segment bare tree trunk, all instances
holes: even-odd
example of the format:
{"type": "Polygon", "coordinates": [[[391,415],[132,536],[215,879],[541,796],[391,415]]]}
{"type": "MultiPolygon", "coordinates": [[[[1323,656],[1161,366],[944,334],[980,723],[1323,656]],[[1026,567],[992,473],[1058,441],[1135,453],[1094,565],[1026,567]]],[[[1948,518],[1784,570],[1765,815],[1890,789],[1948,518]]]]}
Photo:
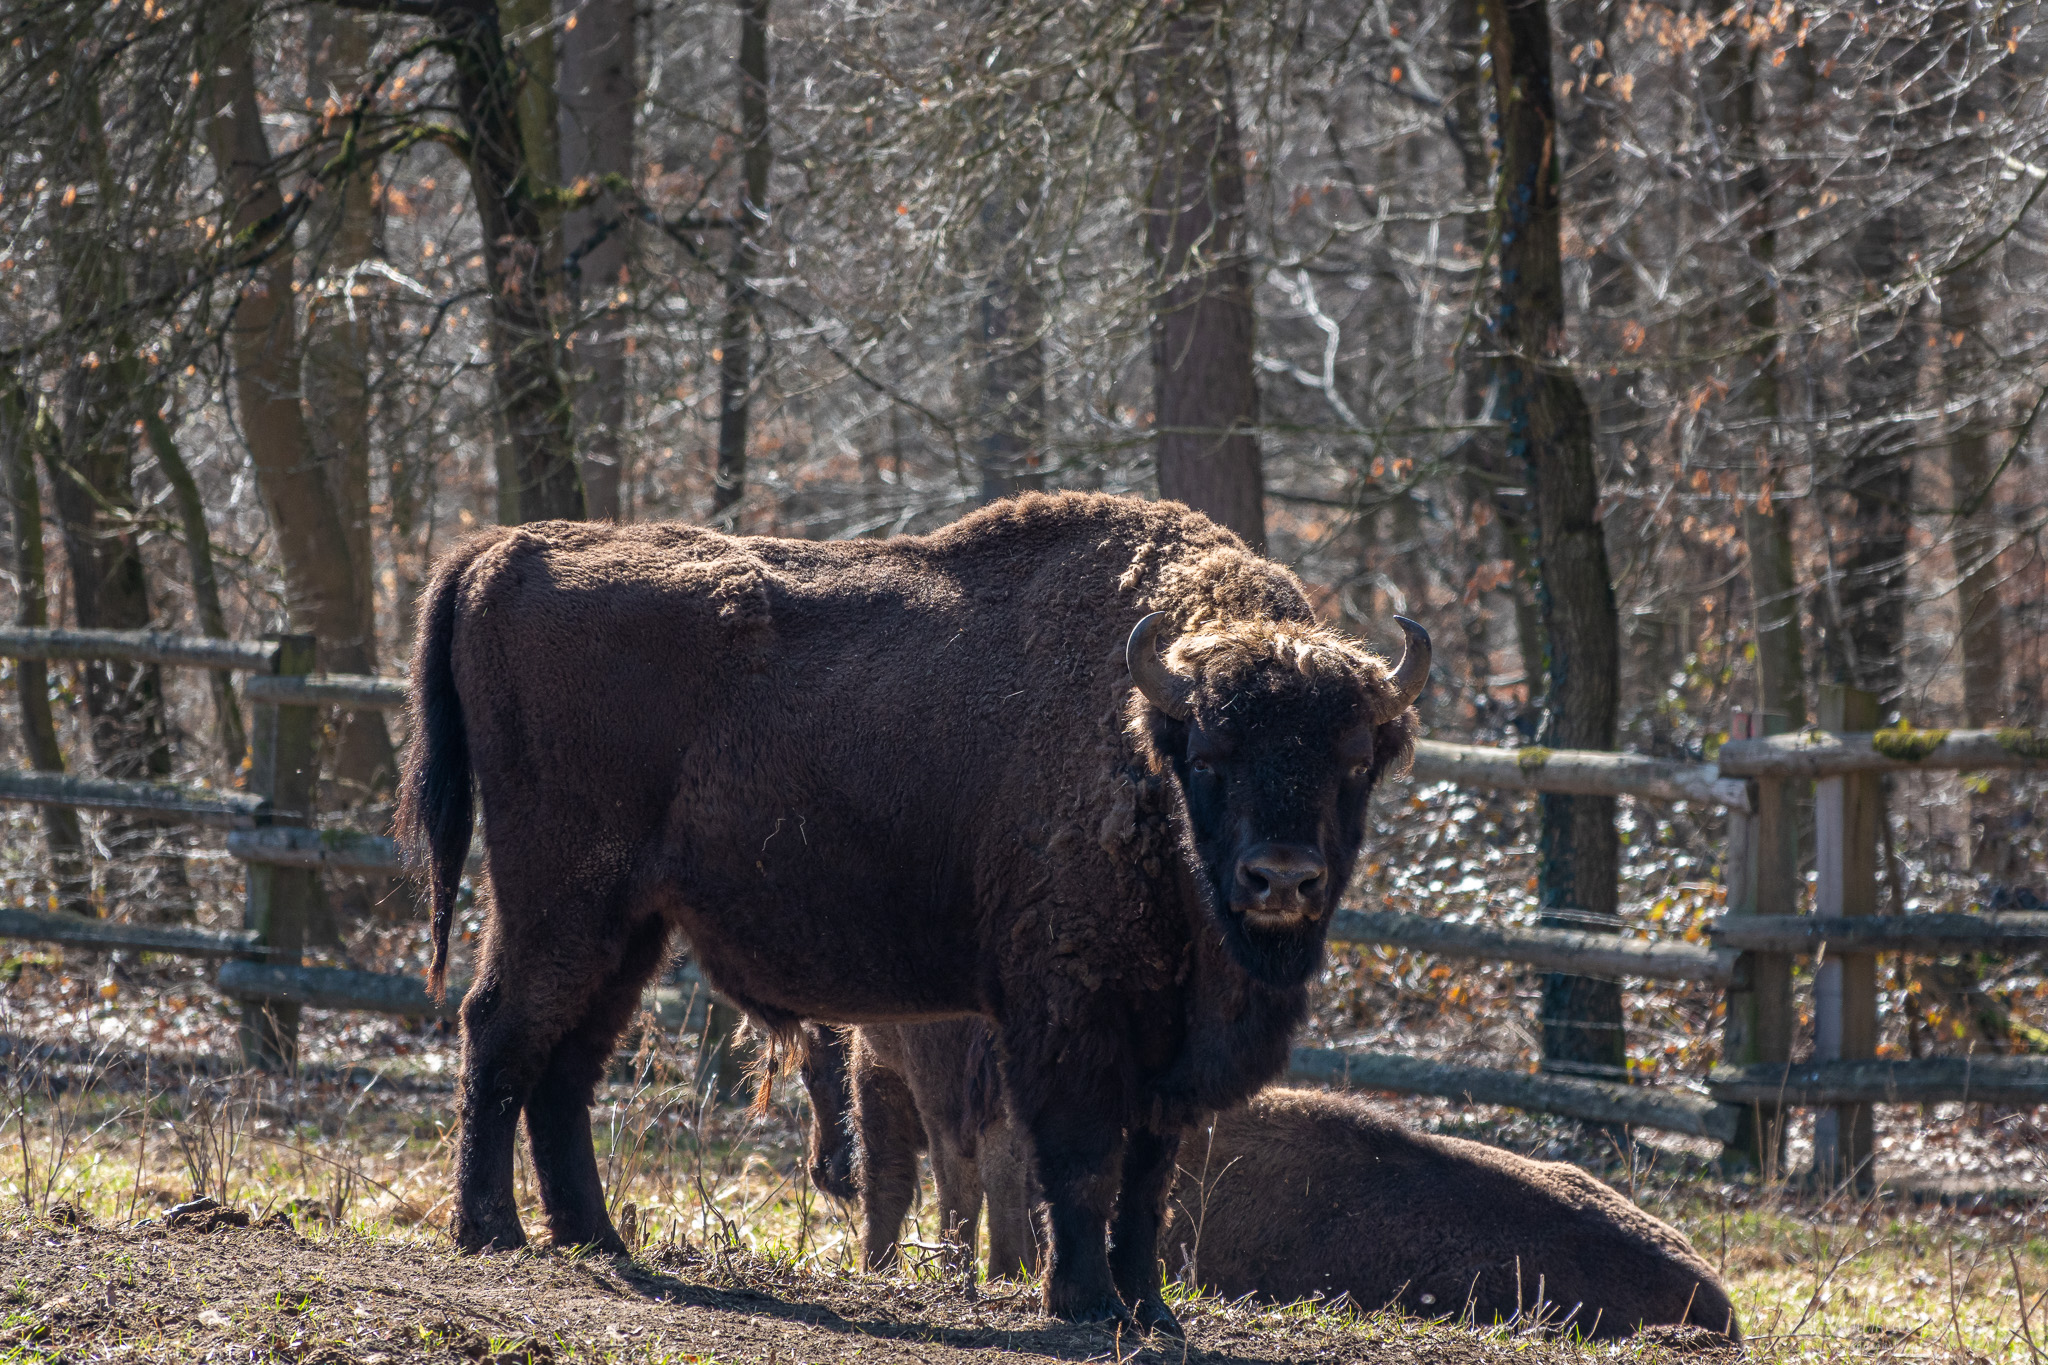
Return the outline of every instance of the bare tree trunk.
{"type": "MultiPolygon", "coordinates": [[[[626,461],[625,431],[627,418],[626,312],[615,303],[627,287],[631,243],[630,222],[617,195],[606,188],[591,202],[566,214],[563,231],[567,279],[577,313],[588,318],[575,339],[576,383],[575,410],[588,514],[617,520],[621,514],[620,488],[626,461]]],[[[630,178],[634,172],[636,11],[634,0],[558,0],[558,12],[567,13],[560,42],[559,151],[565,185],[601,184],[607,176],[630,178]]]]}
{"type": "MultiPolygon", "coordinates": [[[[1505,422],[1508,456],[1522,461],[1533,491],[1540,603],[1549,650],[1546,745],[1610,750],[1614,743],[1618,680],[1618,620],[1603,531],[1596,515],[1599,490],[1590,412],[1566,362],[1556,115],[1550,74],[1552,35],[1546,0],[1485,0],[1501,150],[1500,306],[1490,327],[1498,352],[1496,414],[1505,422]]],[[[1596,929],[1616,928],[1618,852],[1613,799],[1546,794],[1540,798],[1539,891],[1547,924],[1596,929]]],[[[1619,983],[1552,973],[1545,982],[1542,1023],[1546,1067],[1613,1074],[1626,1066],[1619,983]]]]}
{"type": "MultiPolygon", "coordinates": [[[[57,389],[58,419],[38,427],[49,438],[39,441],[70,571],[74,617],[83,628],[144,629],[153,624],[134,484],[137,395],[125,381],[119,352],[127,341],[117,333],[94,337],[106,354],[77,355],[57,389]]],[[[109,166],[97,92],[81,91],[74,140],[67,149],[67,178],[94,190],[53,211],[51,222],[63,266],[57,311],[83,335],[90,336],[88,318],[119,317],[129,294],[123,257],[111,247],[92,208],[111,214],[119,191],[109,166]]],[[[160,667],[98,659],[80,665],[96,767],[106,777],[161,780],[172,772],[172,755],[160,667]]],[[[191,914],[190,891],[181,856],[152,852],[163,824],[145,817],[111,816],[100,829],[112,859],[105,878],[108,903],[139,912],[146,901],[155,917],[179,919],[191,914]]]]}
{"type": "MultiPolygon", "coordinates": [[[[1965,724],[1977,729],[2009,724],[2003,691],[2006,657],[2004,614],[1999,585],[1999,517],[1992,443],[1997,413],[1988,403],[1971,402],[1947,437],[1947,460],[1953,512],[1949,540],[1957,578],[1957,613],[1965,724]]],[[[1993,270],[2002,264],[2003,247],[1952,275],[1941,292],[1943,388],[1950,402],[1977,389],[1984,360],[1995,348],[1984,332],[1991,305],[1993,270]]],[[[2011,810],[2012,788],[2003,777],[1997,777],[1969,795],[1971,826],[1970,868],[2001,881],[2014,871],[2014,851],[2004,818],[2011,810]]],[[[1985,74],[1959,99],[1959,123],[1997,111],[2000,102],[1989,86],[1994,77],[1985,74]]],[[[1950,11],[1950,23],[1958,28],[1969,23],[1966,12],[1950,11]]],[[[1975,967],[1964,963],[1957,969],[1974,981],[1975,967]]]]}
{"type": "Polygon", "coordinates": [[[1203,511],[1262,551],[1265,544],[1262,456],[1258,440],[1251,265],[1245,250],[1245,183],[1224,7],[1216,0],[1196,0],[1166,12],[1140,73],[1141,114],[1151,150],[1146,244],[1157,277],[1152,349],[1159,494],[1203,511]]]}
{"type": "MultiPolygon", "coordinates": [[[[0,454],[4,454],[13,532],[18,626],[47,628],[49,620],[40,490],[37,482],[35,448],[39,442],[55,436],[40,408],[31,412],[26,394],[17,382],[8,389],[0,406],[0,454]]],[[[96,915],[78,812],[68,807],[40,807],[58,907],[68,912],[88,916],[96,915]]],[[[61,773],[66,769],[49,700],[47,664],[42,659],[15,660],[15,684],[21,710],[24,748],[32,766],[39,771],[61,773]]]]}
{"type": "MultiPolygon", "coordinates": [[[[1993,423],[1974,404],[1948,440],[1948,468],[1955,511],[1951,547],[1958,577],[1958,619],[1966,723],[1973,728],[1993,727],[2004,723],[2003,681],[2005,661],[2003,623],[1997,572],[1998,531],[1991,444],[1993,423]]],[[[1964,338],[1963,344],[1943,351],[1950,368],[1961,371],[1949,387],[1950,394],[1967,393],[1978,377],[1969,371],[1968,352],[1978,344],[1984,319],[1982,281],[1968,272],[1951,281],[1943,296],[1943,329],[1964,338]]]]}
{"type": "MultiPolygon", "coordinates": [[[[360,626],[369,614],[358,595],[368,579],[357,572],[349,531],[311,437],[299,396],[300,352],[294,308],[294,252],[285,240],[253,270],[238,298],[227,338],[242,429],[249,447],[259,489],[274,526],[294,625],[319,637],[323,667],[342,672],[369,672],[374,664],[360,626]]],[[[283,201],[262,122],[251,61],[252,3],[221,6],[221,45],[214,55],[208,140],[228,201],[222,206],[235,231],[248,231],[283,213],[283,201]]]]}
{"type": "MultiPolygon", "coordinates": [[[[328,481],[349,547],[356,617],[348,637],[359,646],[362,672],[376,672],[377,648],[370,500],[370,318],[355,302],[359,268],[375,254],[371,167],[363,166],[337,185],[327,185],[310,222],[319,274],[305,318],[306,337],[301,376],[313,448],[328,481]]],[[[350,804],[388,797],[395,777],[396,757],[381,711],[340,713],[332,778],[350,804]]],[[[309,23],[309,87],[318,101],[331,89],[344,101],[360,86],[369,54],[369,35],[358,16],[316,4],[309,23]]],[[[347,642],[322,640],[324,648],[344,648],[347,642]]]]}
{"type": "MultiPolygon", "coordinates": [[[[559,243],[534,181],[554,169],[532,163],[519,105],[522,85],[506,52],[497,8],[486,4],[438,6],[435,15],[451,47],[459,103],[470,151],[469,171],[479,222],[489,301],[488,321],[497,404],[505,425],[506,445],[499,467],[501,520],[583,519],[587,506],[574,452],[571,401],[555,335],[554,316],[558,271],[551,268],[551,244],[559,243]]],[[[545,120],[550,144],[555,127],[551,113],[545,120]]]]}
{"type": "MultiPolygon", "coordinates": [[[[215,638],[227,638],[229,633],[220,597],[209,531],[198,486],[175,441],[169,424],[157,410],[155,390],[146,384],[141,363],[131,352],[123,359],[133,377],[137,392],[145,393],[144,428],[157,464],[171,488],[178,509],[192,583],[196,615],[201,632],[215,638]]],[[[248,752],[246,733],[235,692],[232,671],[221,669],[208,672],[216,719],[216,736],[230,783],[240,786],[243,775],[242,763],[248,752]]]]}
{"type": "Polygon", "coordinates": [[[1005,164],[980,211],[978,253],[986,268],[969,334],[969,360],[978,372],[976,450],[983,502],[1045,485],[1041,446],[1045,429],[1044,301],[1033,274],[1027,231],[1037,198],[1032,168],[998,149],[1005,164]]]}
{"type": "MultiPolygon", "coordinates": [[[[1493,172],[1482,98],[1480,0],[1449,0],[1445,42],[1449,56],[1444,121],[1459,156],[1463,192],[1475,209],[1460,218],[1460,259],[1474,266],[1472,311],[1479,313],[1494,272],[1486,266],[1492,250],[1492,222],[1487,205],[1493,172]]],[[[1461,442],[1454,458],[1464,469],[1468,501],[1488,508],[1479,558],[1510,560],[1515,572],[1497,589],[1507,599],[1517,652],[1531,697],[1538,693],[1543,672],[1542,626],[1531,587],[1533,575],[1524,495],[1506,491],[1516,482],[1496,431],[1487,429],[1472,431],[1461,442]]],[[[1485,420],[1494,367],[1482,348],[1467,341],[1459,350],[1459,418],[1469,425],[1485,420]]],[[[1475,691],[1485,691],[1491,656],[1484,643],[1486,622],[1477,618],[1467,628],[1478,632],[1474,654],[1487,657],[1474,680],[1475,691]]]]}
{"type": "Polygon", "coordinates": [[[740,0],[741,38],[738,66],[738,109],[742,140],[742,200],[729,211],[734,221],[732,254],[725,282],[725,312],[721,330],[720,381],[720,422],[711,519],[727,529],[740,530],[741,503],[745,492],[750,405],[754,381],[752,343],[757,314],[753,278],[758,266],[761,237],[768,225],[767,191],[772,152],[769,130],[768,0],[740,0]]]}
{"type": "Polygon", "coordinates": [[[1753,339],[1749,351],[1750,373],[1741,377],[1737,394],[1748,397],[1739,410],[1758,424],[1752,459],[1745,465],[1742,516],[1756,633],[1759,713],[1783,717],[1787,731],[1802,728],[1807,718],[1800,612],[1801,595],[1794,562],[1791,511],[1778,444],[1781,407],[1774,209],[1761,139],[1759,46],[1732,30],[1707,71],[1710,101],[1727,155],[1727,169],[1741,209],[1746,254],[1743,320],[1753,339]]]}
{"type": "MultiPolygon", "coordinates": [[[[1825,647],[1832,679],[1877,694],[1881,713],[1902,704],[1913,449],[1919,436],[1915,412],[1926,332],[1911,298],[1886,294],[1917,259],[1927,233],[1918,197],[1908,196],[1869,211],[1851,246],[1851,267],[1866,305],[1850,338],[1844,374],[1849,429],[1844,450],[1831,473],[1829,490],[1846,503],[1847,519],[1836,527],[1825,647]]],[[[1925,67],[1928,49],[1923,41],[1891,42],[1873,60],[1874,83],[1865,96],[1888,113],[1872,121],[1872,133],[1879,135],[1886,175],[1910,175],[1924,154],[1913,147],[1925,134],[1924,91],[1906,88],[1925,67]]]]}

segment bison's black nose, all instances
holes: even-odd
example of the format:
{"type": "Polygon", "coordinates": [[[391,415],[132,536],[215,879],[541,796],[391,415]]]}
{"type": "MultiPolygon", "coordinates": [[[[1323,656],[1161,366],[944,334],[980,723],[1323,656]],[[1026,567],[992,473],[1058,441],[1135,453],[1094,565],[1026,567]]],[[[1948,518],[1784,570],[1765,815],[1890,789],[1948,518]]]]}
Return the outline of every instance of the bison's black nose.
{"type": "Polygon", "coordinates": [[[1276,918],[1291,921],[1305,917],[1312,908],[1310,901],[1320,890],[1327,873],[1327,862],[1314,847],[1295,844],[1267,843],[1252,848],[1238,863],[1234,899],[1237,909],[1255,919],[1276,918]]]}

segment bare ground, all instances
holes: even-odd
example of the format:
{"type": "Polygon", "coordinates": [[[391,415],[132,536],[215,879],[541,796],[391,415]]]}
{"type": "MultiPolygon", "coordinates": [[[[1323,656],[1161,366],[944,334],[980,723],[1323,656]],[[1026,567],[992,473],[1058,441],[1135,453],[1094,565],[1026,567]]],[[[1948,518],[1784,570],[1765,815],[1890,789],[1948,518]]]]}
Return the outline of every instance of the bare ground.
{"type": "MultiPolygon", "coordinates": [[[[60,1220],[12,1219],[0,1227],[0,1360],[75,1365],[90,1361],[291,1361],[314,1365],[531,1365],[584,1360],[668,1364],[855,1361],[868,1365],[959,1365],[1032,1360],[1191,1365],[1338,1360],[1504,1365],[1509,1361],[1591,1361],[1595,1351],[1526,1334],[1424,1325],[1392,1316],[1271,1310],[1199,1300],[1181,1306],[1188,1341],[1131,1342],[1106,1328],[1057,1324],[1038,1314],[1025,1289],[791,1270],[749,1255],[668,1250],[634,1261],[540,1251],[476,1258],[404,1239],[302,1236],[282,1222],[207,1232],[154,1225],[111,1230],[66,1225],[60,1220]]],[[[1621,1348],[1630,1358],[1655,1361],[1704,1342],[1650,1337],[1621,1348]]]]}

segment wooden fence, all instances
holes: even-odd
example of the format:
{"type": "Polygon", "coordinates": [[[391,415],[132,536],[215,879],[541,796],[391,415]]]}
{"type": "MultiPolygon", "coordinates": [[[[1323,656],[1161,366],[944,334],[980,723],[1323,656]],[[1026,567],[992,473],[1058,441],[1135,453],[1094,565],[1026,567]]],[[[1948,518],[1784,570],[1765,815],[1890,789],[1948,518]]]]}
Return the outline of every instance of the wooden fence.
{"type": "MultiPolygon", "coordinates": [[[[1877,915],[1884,772],[2048,768],[2048,732],[1876,731],[1869,697],[1834,688],[1824,695],[1822,732],[1786,735],[1738,712],[1715,765],[1621,754],[1418,743],[1411,778],[1483,789],[1620,796],[1721,805],[1729,812],[1728,913],[1712,927],[1712,947],[1578,930],[1453,923],[1425,916],[1340,910],[1331,941],[1409,949],[1440,957],[1502,961],[1571,974],[1704,983],[1727,992],[1723,1064],[1713,1069],[1705,1092],[1343,1050],[1298,1048],[1291,1067],[1296,1078],[1491,1103],[1714,1138],[1766,1165],[1778,1148],[1786,1110],[1817,1106],[1817,1172],[1831,1179],[1870,1178],[1871,1104],[1974,1100],[2048,1104],[2048,1058],[1876,1060],[1875,953],[2033,952],[2048,948],[2048,914],[1877,915]],[[1793,1062],[1792,960],[1816,958],[1816,1055],[1793,1062]],[[1814,782],[1818,913],[1799,914],[1798,801],[1814,782]]],[[[322,869],[393,872],[401,865],[393,840],[366,832],[314,828],[316,742],[322,708],[402,710],[406,688],[396,679],[316,673],[314,641],[301,635],[254,643],[137,632],[0,629],[0,657],[114,659],[243,672],[253,716],[248,792],[32,773],[0,774],[0,800],[157,814],[227,831],[227,851],[248,866],[243,929],[232,933],[115,923],[21,910],[0,910],[0,937],[223,959],[216,984],[243,1004],[242,1047],[251,1065],[280,1066],[295,1054],[299,1010],[307,1007],[448,1017],[460,995],[434,1002],[416,978],[304,965],[306,923],[322,869]]],[[[705,1017],[701,985],[650,1000],[665,1022],[682,1027],[705,1017]]]]}

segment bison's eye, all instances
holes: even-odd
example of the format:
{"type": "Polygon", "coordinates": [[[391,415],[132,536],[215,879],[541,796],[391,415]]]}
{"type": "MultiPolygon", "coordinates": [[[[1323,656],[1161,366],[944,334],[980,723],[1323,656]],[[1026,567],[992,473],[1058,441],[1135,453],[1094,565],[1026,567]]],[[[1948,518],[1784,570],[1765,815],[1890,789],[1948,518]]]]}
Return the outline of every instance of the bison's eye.
{"type": "Polygon", "coordinates": [[[1190,761],[1190,770],[1193,775],[1210,776],[1214,774],[1214,765],[1208,757],[1196,757],[1190,761]]]}
{"type": "Polygon", "coordinates": [[[1348,767],[1347,777],[1352,780],[1362,780],[1370,774],[1371,764],[1369,760],[1361,760],[1353,763],[1348,767]]]}

